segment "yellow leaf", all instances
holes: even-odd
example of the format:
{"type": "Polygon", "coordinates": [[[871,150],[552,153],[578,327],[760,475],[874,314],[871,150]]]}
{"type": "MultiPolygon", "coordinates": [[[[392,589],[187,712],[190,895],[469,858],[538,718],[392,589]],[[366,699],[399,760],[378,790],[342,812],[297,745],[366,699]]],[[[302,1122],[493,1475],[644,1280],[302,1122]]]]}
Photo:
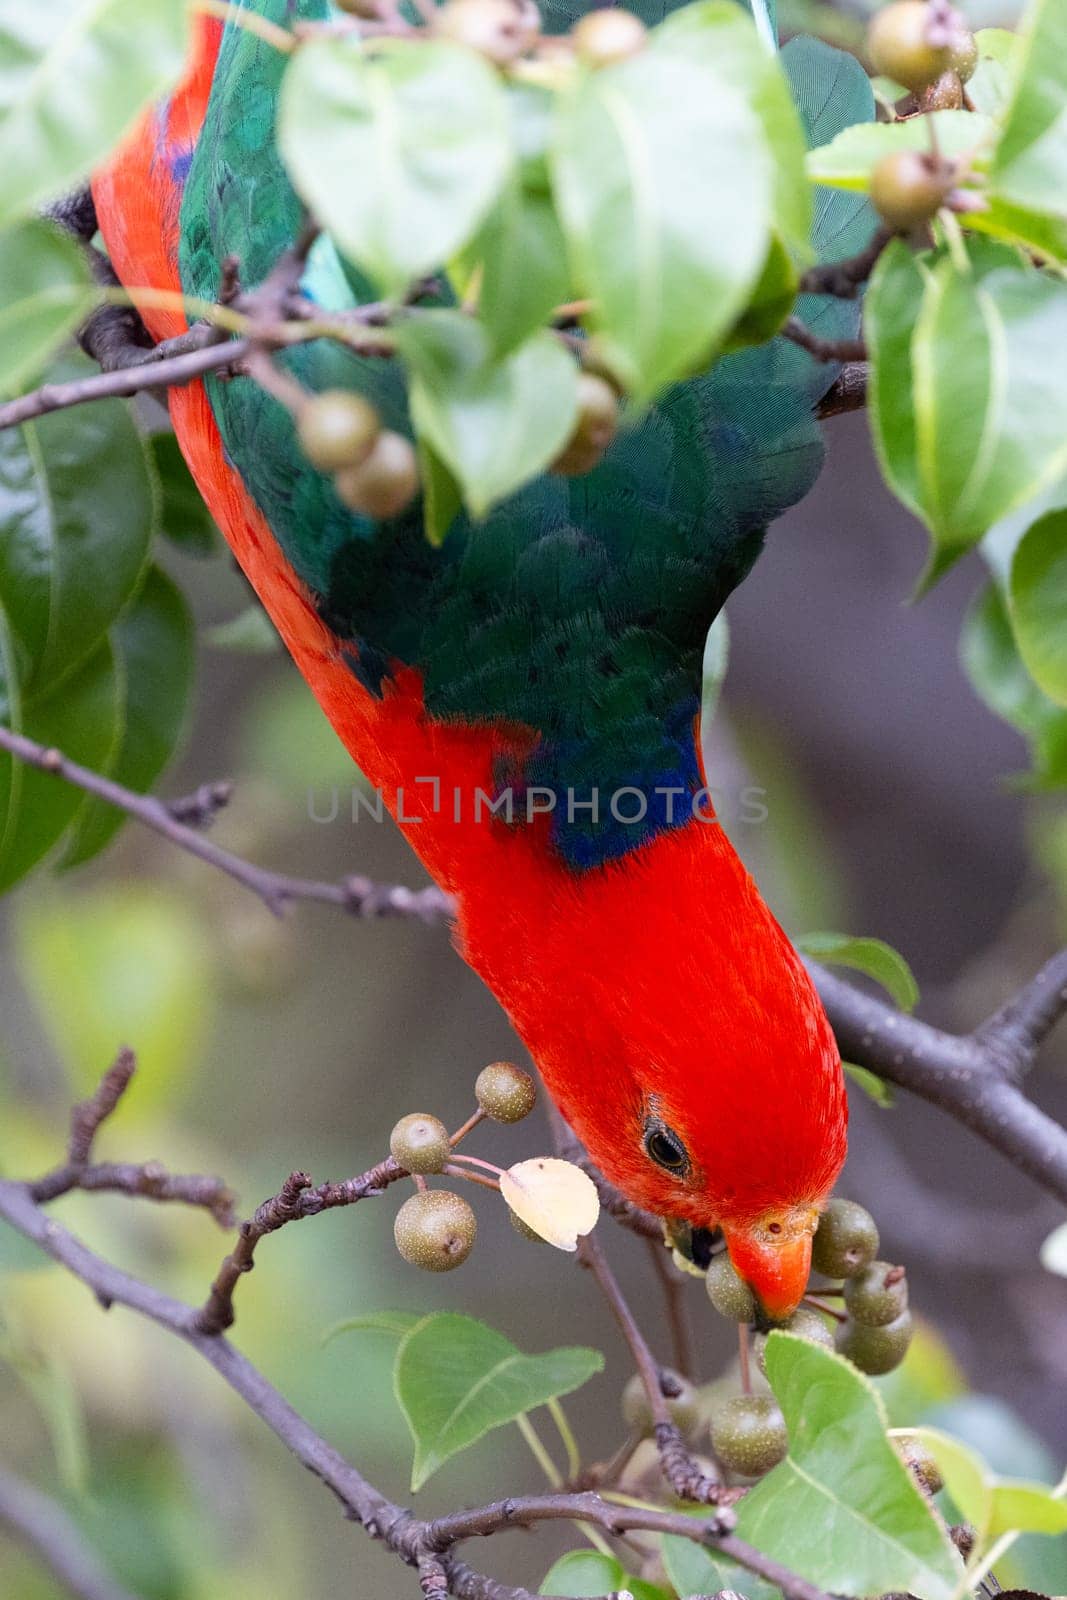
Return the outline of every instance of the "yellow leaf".
{"type": "Polygon", "coordinates": [[[598,1194],[590,1178],[574,1164],[557,1158],[537,1157],[518,1163],[501,1175],[500,1188],[508,1207],[538,1235],[558,1248],[575,1252],[579,1237],[589,1233],[598,1221],[600,1207],[598,1194]]]}

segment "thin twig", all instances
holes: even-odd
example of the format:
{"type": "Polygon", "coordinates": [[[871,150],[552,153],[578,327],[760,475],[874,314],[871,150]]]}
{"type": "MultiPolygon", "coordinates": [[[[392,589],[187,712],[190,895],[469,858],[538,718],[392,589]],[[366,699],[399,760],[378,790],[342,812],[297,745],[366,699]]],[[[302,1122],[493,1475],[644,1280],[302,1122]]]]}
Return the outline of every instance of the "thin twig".
{"type": "Polygon", "coordinates": [[[868,366],[864,363],[850,363],[843,366],[836,380],[816,407],[816,418],[823,420],[862,409],[866,405],[868,390],[868,366]]]}
{"type": "Polygon", "coordinates": [[[247,356],[252,347],[247,338],[219,342],[165,359],[144,361],[125,369],[105,372],[63,383],[47,384],[0,406],[0,431],[58,410],[108,398],[124,398],[157,388],[183,386],[208,374],[232,366],[247,356]]]}
{"type": "Polygon", "coordinates": [[[293,877],[261,868],[226,850],[174,816],[169,805],[153,796],[139,794],[73,761],[54,748],[48,748],[9,729],[0,726],[0,747],[28,764],[76,786],[113,805],[194,856],[227,875],[258,896],[268,909],[280,917],[293,901],[312,900],[337,906],[355,915],[368,918],[403,916],[430,922],[454,915],[455,907],[451,897],[433,885],[416,891],[402,886],[382,885],[355,874],[335,884],[293,877]]]}
{"type": "Polygon", "coordinates": [[[868,245],[854,256],[838,261],[818,264],[806,271],[801,277],[798,292],[802,294],[824,294],[843,299],[855,299],[869,278],[877,261],[893,236],[891,229],[881,227],[875,231],[868,245]]]}
{"type": "Polygon", "coordinates": [[[692,1334],[688,1313],[686,1278],[674,1266],[668,1256],[661,1232],[659,1242],[649,1237],[646,1241],[653,1269],[661,1286],[671,1337],[673,1366],[682,1377],[690,1380],[694,1375],[695,1367],[692,1334]]]}
{"type": "Polygon", "coordinates": [[[75,1600],[136,1600],[133,1595],[110,1576],[75,1524],[60,1504],[32,1485],[0,1468],[0,1525],[8,1530],[44,1563],[75,1600]]]}
{"type": "Polygon", "coordinates": [[[863,339],[825,339],[815,334],[797,317],[789,317],[781,329],[782,336],[799,346],[820,362],[865,362],[869,356],[863,339]]]}

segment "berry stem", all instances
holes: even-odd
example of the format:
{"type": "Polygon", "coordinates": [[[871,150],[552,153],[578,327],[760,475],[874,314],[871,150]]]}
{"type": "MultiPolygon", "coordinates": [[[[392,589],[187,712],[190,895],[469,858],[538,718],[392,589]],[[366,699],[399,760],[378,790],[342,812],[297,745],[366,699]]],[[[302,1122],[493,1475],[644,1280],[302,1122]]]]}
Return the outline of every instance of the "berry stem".
{"type": "Polygon", "coordinates": [[[848,1321],[846,1313],[828,1305],[814,1295],[803,1296],[802,1304],[821,1313],[829,1316],[839,1323],[848,1321]]]}
{"type": "Polygon", "coordinates": [[[738,1323],[738,1330],[740,1371],[741,1392],[745,1395],[750,1395],[752,1391],[751,1384],[750,1355],[750,1339],[749,1326],[745,1323],[738,1323]]]}
{"type": "Polygon", "coordinates": [[[503,1174],[503,1170],[496,1165],[480,1158],[464,1154],[457,1154],[452,1157],[454,1162],[466,1165],[476,1166],[494,1174],[498,1180],[503,1174]]]}
{"type": "Polygon", "coordinates": [[[564,1409],[558,1399],[553,1399],[548,1402],[547,1408],[553,1420],[567,1456],[567,1471],[569,1480],[576,1483],[581,1473],[581,1455],[577,1440],[564,1409]]]}
{"type": "Polygon", "coordinates": [[[478,1107],[471,1115],[450,1138],[450,1145],[454,1148],[485,1119],[486,1113],[478,1107]]]}
{"type": "Polygon", "coordinates": [[[427,1184],[425,1176],[418,1173],[412,1174],[416,1189],[420,1192],[425,1192],[427,1189],[427,1184]]]}
{"type": "Polygon", "coordinates": [[[480,1175],[467,1169],[449,1163],[443,1170],[444,1175],[462,1179],[493,1191],[499,1194],[499,1185],[497,1181],[480,1175]]]}

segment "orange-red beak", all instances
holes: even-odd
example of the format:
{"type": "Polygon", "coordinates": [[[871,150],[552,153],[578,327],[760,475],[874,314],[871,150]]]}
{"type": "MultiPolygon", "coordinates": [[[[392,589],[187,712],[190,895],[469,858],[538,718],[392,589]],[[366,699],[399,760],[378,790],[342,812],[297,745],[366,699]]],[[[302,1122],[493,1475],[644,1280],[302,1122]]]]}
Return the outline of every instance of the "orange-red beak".
{"type": "Polygon", "coordinates": [[[772,1322],[785,1322],[797,1308],[807,1288],[811,1265],[812,1237],[819,1216],[815,1208],[802,1207],[779,1215],[769,1221],[747,1226],[722,1226],[732,1264],[753,1291],[766,1318],[772,1322]]]}

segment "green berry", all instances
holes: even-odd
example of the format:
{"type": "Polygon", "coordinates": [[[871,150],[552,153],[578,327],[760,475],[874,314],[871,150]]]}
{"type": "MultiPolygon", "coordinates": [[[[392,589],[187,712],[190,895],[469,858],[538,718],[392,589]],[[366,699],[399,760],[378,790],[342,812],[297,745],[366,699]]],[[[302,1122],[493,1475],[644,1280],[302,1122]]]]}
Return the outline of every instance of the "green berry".
{"type": "Polygon", "coordinates": [[[963,84],[968,82],[978,66],[979,54],[976,38],[969,28],[964,27],[960,31],[955,41],[950,47],[950,59],[951,67],[963,84]]]}
{"type": "Polygon", "coordinates": [[[575,52],[585,65],[597,69],[616,64],[637,55],[644,49],[647,41],[647,30],[639,18],[630,12],[615,6],[606,6],[587,13],[573,28],[571,38],[575,52]]]}
{"type": "Polygon", "coordinates": [[[785,1421],[777,1402],[772,1395],[740,1394],[733,1397],[713,1413],[711,1421],[711,1439],[715,1454],[725,1467],[747,1476],[763,1475],[784,1458],[788,1447],[788,1439],[785,1421]]]}
{"type": "Polygon", "coordinates": [[[367,459],[381,431],[380,417],[374,407],[360,395],[347,390],[328,390],[308,400],[300,410],[297,427],[300,445],[309,461],[321,471],[333,473],[358,466],[367,459]]]}
{"type": "Polygon", "coordinates": [[[583,370],[577,378],[577,414],[574,428],[566,446],[552,464],[551,470],[562,476],[582,476],[598,464],[605,451],[615,438],[619,423],[619,400],[615,389],[602,376],[583,370]]]}
{"type": "Polygon", "coordinates": [[[848,1358],[862,1371],[870,1375],[880,1375],[895,1369],[904,1360],[912,1335],[912,1320],[910,1312],[906,1310],[888,1325],[877,1327],[851,1320],[838,1326],[835,1342],[838,1352],[848,1358]]]}
{"type": "Polygon", "coordinates": [[[434,25],[435,32],[482,55],[500,68],[507,67],[528,51],[536,37],[539,25],[539,14],[535,8],[522,5],[513,0],[449,0],[436,14],[434,25]]]}
{"type": "MultiPolygon", "coordinates": [[[[675,1373],[666,1368],[662,1374],[662,1385],[669,1415],[673,1422],[686,1439],[692,1439],[702,1430],[703,1416],[698,1394],[693,1385],[675,1373]]],[[[650,1434],[654,1425],[647,1394],[640,1374],[634,1374],[625,1387],[622,1398],[622,1411],[624,1419],[633,1430],[642,1434],[650,1434]]]]}
{"type": "Polygon", "coordinates": [[[894,230],[907,231],[933,218],[944,202],[952,181],[951,171],[926,154],[915,151],[898,151],[882,159],[872,170],[870,182],[870,200],[883,220],[894,230]]]}
{"type": "Polygon", "coordinates": [[[409,505],[420,487],[416,454],[408,439],[394,432],[384,431],[378,435],[369,454],[362,463],[337,472],[334,481],[338,496],[352,510],[375,519],[386,519],[397,515],[409,505]]]}
{"type": "Polygon", "coordinates": [[[934,1496],[945,1486],[939,1465],[927,1446],[912,1434],[894,1437],[894,1443],[898,1451],[926,1494],[934,1496]]]}
{"type": "Polygon", "coordinates": [[[425,1270],[436,1272],[449,1271],[462,1264],[470,1254],[475,1240],[477,1228],[475,1216],[469,1204],[455,1193],[439,1190],[427,1190],[415,1194],[404,1203],[395,1219],[394,1236],[397,1248],[406,1261],[425,1270]]]}
{"type": "Polygon", "coordinates": [[[920,103],[922,111],[927,112],[962,108],[963,100],[963,90],[961,78],[957,72],[950,69],[939,76],[934,82],[921,92],[920,103]]]}
{"type": "Polygon", "coordinates": [[[475,1098],[480,1109],[493,1120],[503,1123],[515,1123],[528,1116],[535,1106],[537,1095],[536,1083],[532,1075],[510,1062],[500,1061],[486,1066],[479,1074],[475,1083],[475,1098]]]}
{"type": "Polygon", "coordinates": [[[706,1275],[706,1288],[709,1300],[718,1312],[725,1318],[740,1323],[751,1323],[757,1314],[756,1300],[752,1291],[736,1271],[728,1255],[724,1252],[711,1260],[706,1275]]]}
{"type": "MultiPolygon", "coordinates": [[[[781,1328],[811,1343],[830,1349],[834,1349],[834,1338],[832,1330],[825,1318],[817,1312],[807,1307],[800,1307],[781,1328]]],[[[753,1341],[758,1367],[765,1373],[765,1351],[768,1335],[760,1332],[753,1341]]]]}
{"type": "Polygon", "coordinates": [[[842,1199],[833,1199],[821,1217],[813,1240],[812,1265],[817,1272],[831,1279],[849,1278],[862,1270],[877,1254],[879,1243],[878,1230],[870,1213],[854,1202],[842,1199]]]}
{"type": "MultiPolygon", "coordinates": [[[[953,45],[931,41],[931,23],[938,20],[928,0],[895,0],[874,16],[867,34],[867,51],[876,73],[883,75],[917,93],[931,84],[953,65],[953,45]]],[[[965,25],[960,18],[953,29],[953,43],[964,38],[965,25]]]]}
{"type": "Polygon", "coordinates": [[[877,1327],[885,1326],[895,1321],[908,1308],[908,1286],[904,1268],[882,1261],[873,1261],[860,1273],[846,1282],[844,1290],[844,1306],[855,1322],[877,1327]]]}
{"type": "Polygon", "coordinates": [[[395,1161],[411,1173],[434,1174],[442,1172],[451,1152],[448,1131],[441,1121],[429,1114],[412,1113],[399,1120],[392,1131],[390,1138],[390,1151],[395,1161]]]}
{"type": "Polygon", "coordinates": [[[512,1227],[523,1238],[533,1242],[544,1243],[544,1237],[538,1233],[515,1212],[508,1207],[508,1212],[512,1227]]]}

